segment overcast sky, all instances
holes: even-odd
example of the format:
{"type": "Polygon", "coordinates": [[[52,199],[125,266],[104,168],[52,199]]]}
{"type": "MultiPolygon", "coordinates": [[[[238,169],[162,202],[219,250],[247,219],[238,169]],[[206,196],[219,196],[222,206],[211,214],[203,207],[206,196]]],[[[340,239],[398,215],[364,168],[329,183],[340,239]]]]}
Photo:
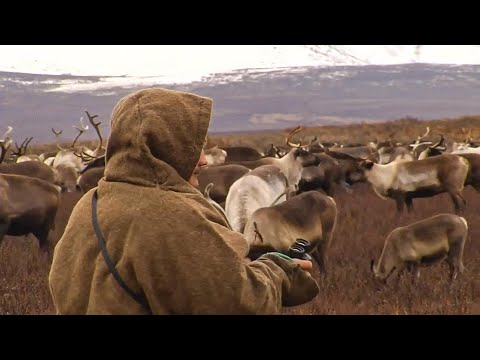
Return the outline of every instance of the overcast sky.
{"type": "Polygon", "coordinates": [[[358,63],[387,64],[411,62],[415,61],[422,62],[462,64],[480,64],[480,47],[476,45],[312,45],[305,46],[297,45],[139,45],[0,45],[0,71],[10,71],[47,74],[57,74],[118,76],[122,75],[139,76],[163,76],[184,79],[196,78],[215,72],[228,71],[241,68],[252,68],[321,65],[346,65],[358,60],[358,63]]]}

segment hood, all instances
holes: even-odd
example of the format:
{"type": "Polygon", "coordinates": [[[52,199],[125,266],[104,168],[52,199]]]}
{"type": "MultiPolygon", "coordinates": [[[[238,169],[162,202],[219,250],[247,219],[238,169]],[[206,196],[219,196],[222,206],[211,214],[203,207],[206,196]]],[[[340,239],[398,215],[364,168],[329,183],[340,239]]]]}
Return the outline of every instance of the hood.
{"type": "Polygon", "coordinates": [[[113,110],[111,122],[111,133],[107,143],[106,154],[105,180],[115,182],[126,182],[146,186],[157,186],[171,188],[180,185],[189,186],[193,189],[187,182],[193,172],[198,161],[205,141],[210,123],[212,104],[212,99],[193,94],[158,88],[152,88],[138,91],[128,95],[120,100],[113,110]]]}

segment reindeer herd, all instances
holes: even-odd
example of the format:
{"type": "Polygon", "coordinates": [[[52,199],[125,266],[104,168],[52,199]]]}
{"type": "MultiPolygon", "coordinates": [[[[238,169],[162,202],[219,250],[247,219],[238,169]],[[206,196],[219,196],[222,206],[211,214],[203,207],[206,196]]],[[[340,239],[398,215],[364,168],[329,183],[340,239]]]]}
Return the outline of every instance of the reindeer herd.
{"type": "Polygon", "coordinates": [[[75,144],[78,139],[90,126],[83,124],[83,118],[80,119],[81,126],[75,128],[80,132],[68,149],[62,147],[57,139],[62,132],[51,129],[56,134],[58,151],[40,154],[26,154],[27,148],[32,138],[28,138],[19,146],[15,143],[17,150],[8,152],[13,142],[11,136],[13,128],[9,126],[0,141],[0,244],[5,235],[18,236],[25,236],[32,233],[38,240],[40,249],[50,251],[52,244],[49,240],[50,231],[54,230],[56,213],[60,205],[62,192],[87,191],[89,186],[94,187],[103,174],[95,180],[88,168],[94,164],[98,165],[102,161],[105,149],[99,128],[100,122],[95,122],[96,115],[92,116],[86,111],[90,123],[97,132],[99,139],[99,145],[93,150],[75,144]]]}
{"type": "MultiPolygon", "coordinates": [[[[425,141],[431,130],[408,143],[382,142],[375,141],[364,144],[352,144],[322,143],[315,137],[305,144],[291,140],[302,130],[298,127],[288,134],[283,145],[272,144],[262,153],[250,147],[214,147],[205,151],[209,166],[199,175],[200,190],[225,218],[232,230],[243,233],[250,246],[249,258],[255,258],[266,252],[273,251],[285,252],[298,239],[307,240],[310,245],[309,252],[317,263],[322,276],[326,276],[328,253],[337,222],[338,209],[334,199],[339,188],[351,194],[356,183],[367,182],[378,196],[388,201],[395,201],[398,213],[414,211],[414,198],[424,198],[446,193],[451,197],[454,212],[441,214],[393,230],[387,238],[378,263],[371,262],[373,277],[384,281],[396,271],[398,276],[403,269],[416,269],[418,274],[418,266],[445,260],[449,266],[451,283],[463,270],[463,251],[469,227],[462,215],[468,205],[462,190],[469,185],[480,192],[480,146],[468,136],[464,142],[447,144],[444,135],[438,133],[439,141],[425,141]]],[[[19,236],[33,234],[38,240],[41,249],[49,250],[49,233],[53,228],[62,192],[86,192],[95,187],[104,174],[105,160],[104,140],[94,116],[86,112],[90,125],[85,124],[81,117],[77,136],[69,147],[61,147],[59,139],[63,131],[52,129],[57,139],[57,152],[38,154],[25,154],[32,138],[27,138],[15,151],[11,151],[13,129],[9,126],[0,141],[0,242],[5,235],[19,236]],[[95,149],[76,145],[79,138],[90,126],[96,130],[99,141],[95,149]]]]}
{"type": "Polygon", "coordinates": [[[444,134],[437,134],[441,138],[436,142],[426,141],[430,128],[415,140],[405,144],[391,142],[343,145],[322,143],[315,137],[307,144],[292,142],[292,137],[302,129],[298,126],[286,138],[287,149],[272,145],[263,153],[253,154],[252,149],[245,150],[245,156],[241,158],[241,148],[235,148],[235,156],[231,157],[229,148],[212,148],[207,151],[212,163],[200,176],[200,188],[211,203],[215,202],[233,230],[243,233],[250,246],[250,257],[255,258],[262,253],[273,251],[285,252],[298,238],[310,242],[310,252],[323,277],[327,274],[327,258],[337,220],[338,209],[334,197],[338,186],[352,194],[354,183],[367,182],[379,197],[395,201],[398,214],[403,212],[406,204],[408,212],[414,212],[413,199],[430,197],[443,193],[449,194],[453,204],[453,213],[445,213],[393,230],[386,240],[384,248],[377,266],[372,259],[371,268],[375,278],[385,281],[395,270],[398,276],[403,269],[417,269],[421,265],[426,265],[445,260],[449,266],[451,283],[463,270],[463,249],[467,238],[468,226],[463,214],[468,204],[462,192],[468,184],[480,192],[480,148],[468,135],[465,142],[446,145],[444,134]]]}

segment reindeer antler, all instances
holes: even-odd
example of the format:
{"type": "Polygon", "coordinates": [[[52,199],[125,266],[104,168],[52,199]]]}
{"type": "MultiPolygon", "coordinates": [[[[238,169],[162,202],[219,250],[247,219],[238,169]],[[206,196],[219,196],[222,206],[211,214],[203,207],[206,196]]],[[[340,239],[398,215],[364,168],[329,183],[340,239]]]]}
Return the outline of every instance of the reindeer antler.
{"type": "Polygon", "coordinates": [[[430,128],[431,127],[427,126],[425,134],[422,135],[417,138],[417,140],[416,144],[417,144],[427,136],[430,132],[430,128]]]}
{"type": "Polygon", "coordinates": [[[105,156],[104,154],[99,156],[95,156],[90,154],[86,152],[86,148],[82,146],[81,152],[79,153],[78,153],[74,151],[74,155],[82,159],[83,160],[81,161],[88,162],[101,158],[105,156]]]}
{"type": "Polygon", "coordinates": [[[12,155],[21,156],[26,154],[26,150],[33,137],[29,137],[31,138],[26,138],[22,143],[20,147],[18,145],[16,141],[15,144],[17,151],[11,153],[12,155]]]}
{"type": "Polygon", "coordinates": [[[61,130],[58,131],[53,128],[51,128],[52,132],[55,134],[56,140],[56,145],[59,150],[63,151],[67,151],[69,150],[61,147],[59,139],[60,139],[60,135],[61,135],[63,131],[61,130]]]}
{"type": "Polygon", "coordinates": [[[431,149],[439,147],[442,147],[443,148],[445,144],[443,143],[445,143],[445,139],[443,135],[444,134],[439,134],[440,136],[440,140],[436,143],[428,147],[432,148],[431,149]]]}
{"type": "Polygon", "coordinates": [[[86,113],[90,122],[95,129],[97,134],[99,138],[99,144],[95,149],[93,152],[93,154],[98,155],[98,152],[102,149],[106,149],[102,146],[103,144],[103,140],[99,127],[101,123],[100,121],[98,122],[94,122],[94,118],[98,117],[98,115],[90,115],[88,111],[86,109],[85,111],[86,113]]]}
{"type": "Polygon", "coordinates": [[[73,126],[79,133],[74,140],[71,145],[70,148],[74,148],[75,144],[80,136],[86,131],[89,129],[89,126],[84,124],[83,119],[83,117],[80,117],[80,128],[76,126],[73,126]]]}
{"type": "Polygon", "coordinates": [[[290,132],[286,139],[286,144],[292,147],[293,148],[298,148],[305,147],[301,145],[301,142],[297,144],[291,142],[291,140],[292,136],[301,131],[301,126],[298,126],[290,132]]]}

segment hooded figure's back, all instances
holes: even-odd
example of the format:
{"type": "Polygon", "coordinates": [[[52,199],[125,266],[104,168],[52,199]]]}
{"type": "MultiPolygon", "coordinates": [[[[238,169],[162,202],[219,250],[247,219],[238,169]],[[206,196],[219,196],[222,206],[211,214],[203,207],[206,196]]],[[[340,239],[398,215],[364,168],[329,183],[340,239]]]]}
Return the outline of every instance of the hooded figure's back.
{"type": "MultiPolygon", "coordinates": [[[[92,224],[91,202],[94,191],[98,189],[98,224],[106,240],[107,250],[118,272],[131,290],[144,296],[153,314],[238,313],[278,313],[282,305],[282,288],[290,284],[289,278],[300,271],[298,266],[277,256],[248,264],[243,261],[248,252],[248,245],[241,234],[230,231],[222,217],[188,181],[196,166],[208,132],[212,103],[211,99],[191,94],[162,89],[146,89],[131,94],[119,101],[112,114],[112,131],[107,145],[105,175],[96,187],[83,196],[74,208],[64,233],[56,246],[49,278],[50,289],[58,314],[141,314],[146,312],[115,280],[102,256],[92,224]]],[[[311,290],[305,296],[312,298],[319,290],[307,278],[304,285],[311,290]]]]}

